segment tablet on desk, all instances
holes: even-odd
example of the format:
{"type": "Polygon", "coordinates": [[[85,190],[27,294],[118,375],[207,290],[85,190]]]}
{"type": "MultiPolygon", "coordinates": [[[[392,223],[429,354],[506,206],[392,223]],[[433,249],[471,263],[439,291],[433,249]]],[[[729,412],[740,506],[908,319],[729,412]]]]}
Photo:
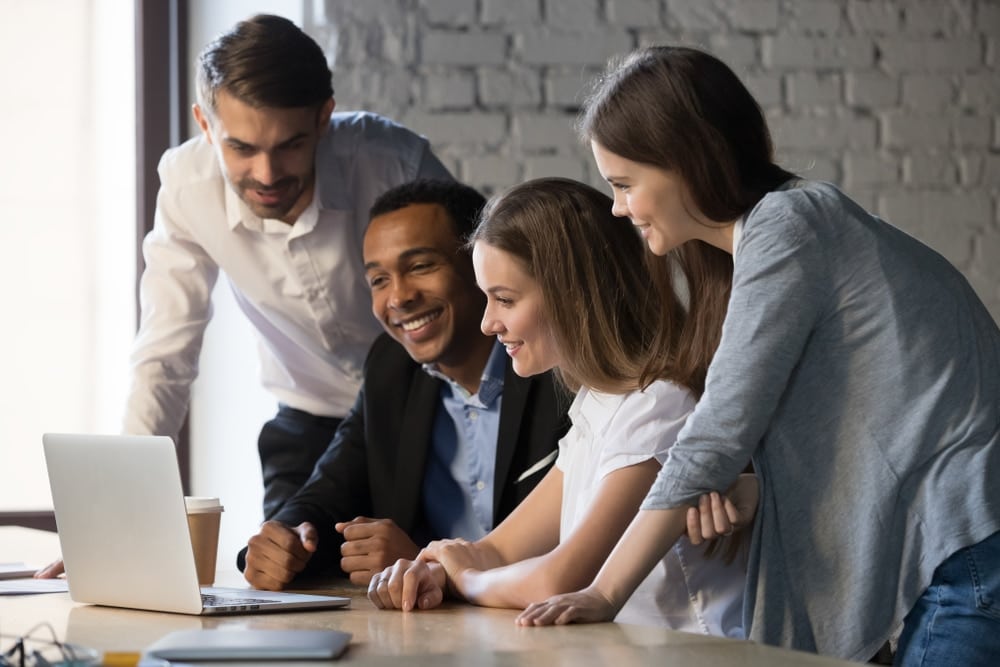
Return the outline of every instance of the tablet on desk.
{"type": "Polygon", "coordinates": [[[331,660],[340,656],[346,649],[352,634],[333,630],[285,630],[243,629],[229,630],[197,629],[171,632],[146,649],[145,655],[169,661],[254,660],[331,660]]]}

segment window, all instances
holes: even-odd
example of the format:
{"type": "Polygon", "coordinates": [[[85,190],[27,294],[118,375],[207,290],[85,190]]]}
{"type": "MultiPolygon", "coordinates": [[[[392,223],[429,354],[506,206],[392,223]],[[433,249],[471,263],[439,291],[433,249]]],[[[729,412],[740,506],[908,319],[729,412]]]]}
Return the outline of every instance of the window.
{"type": "Polygon", "coordinates": [[[0,78],[5,85],[0,140],[5,155],[0,164],[0,209],[6,218],[0,229],[0,283],[4,284],[3,375],[0,398],[5,418],[0,423],[0,470],[5,472],[0,490],[0,512],[49,509],[51,505],[40,435],[46,431],[118,432],[128,379],[127,352],[135,327],[135,154],[134,31],[132,5],[115,0],[6,0],[0,30],[0,78]]]}

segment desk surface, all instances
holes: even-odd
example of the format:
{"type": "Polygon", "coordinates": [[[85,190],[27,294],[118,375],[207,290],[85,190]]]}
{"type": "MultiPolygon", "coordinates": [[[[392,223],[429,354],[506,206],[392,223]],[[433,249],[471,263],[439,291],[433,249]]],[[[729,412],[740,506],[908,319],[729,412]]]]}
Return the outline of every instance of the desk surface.
{"type": "MultiPolygon", "coordinates": [[[[418,666],[446,663],[457,665],[485,663],[498,666],[538,667],[581,666],[614,664],[618,667],[650,664],[665,665],[742,667],[799,665],[833,667],[852,663],[738,641],[674,632],[658,628],[612,623],[541,628],[522,628],[514,625],[515,611],[480,608],[453,603],[434,610],[407,613],[375,610],[360,588],[348,585],[310,590],[352,597],[351,608],[339,610],[205,617],[130,610],[75,604],[66,593],[25,596],[0,596],[0,630],[5,634],[25,632],[41,621],[49,622],[60,639],[106,651],[138,651],[173,630],[208,628],[261,628],[336,629],[354,635],[347,653],[338,662],[363,665],[401,664],[418,666]]],[[[59,552],[55,535],[15,528],[0,528],[1,556],[7,560],[49,560],[59,552]]],[[[217,585],[246,586],[237,572],[220,572],[217,585]]]]}

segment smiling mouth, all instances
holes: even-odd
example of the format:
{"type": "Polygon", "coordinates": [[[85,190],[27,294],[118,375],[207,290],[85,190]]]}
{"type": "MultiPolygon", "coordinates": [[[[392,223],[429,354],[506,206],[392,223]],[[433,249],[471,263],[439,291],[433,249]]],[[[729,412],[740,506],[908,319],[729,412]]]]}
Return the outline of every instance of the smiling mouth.
{"type": "Polygon", "coordinates": [[[406,332],[412,332],[424,326],[437,319],[442,313],[441,309],[433,312],[410,320],[398,322],[396,326],[398,326],[406,332]]]}

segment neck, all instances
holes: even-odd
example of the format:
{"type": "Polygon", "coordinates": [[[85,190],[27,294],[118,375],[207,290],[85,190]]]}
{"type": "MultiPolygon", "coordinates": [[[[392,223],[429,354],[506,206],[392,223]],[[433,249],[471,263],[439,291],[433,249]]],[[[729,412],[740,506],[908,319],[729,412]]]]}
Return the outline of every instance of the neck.
{"type": "Polygon", "coordinates": [[[453,362],[441,360],[437,361],[437,367],[440,372],[453,380],[471,394],[475,394],[478,390],[482,376],[495,342],[494,337],[477,334],[469,342],[469,346],[465,349],[461,359],[453,362]]]}
{"type": "Polygon", "coordinates": [[[705,227],[705,231],[700,237],[701,240],[709,244],[730,254],[733,254],[733,241],[735,225],[737,221],[735,220],[723,225],[705,227]]]}

